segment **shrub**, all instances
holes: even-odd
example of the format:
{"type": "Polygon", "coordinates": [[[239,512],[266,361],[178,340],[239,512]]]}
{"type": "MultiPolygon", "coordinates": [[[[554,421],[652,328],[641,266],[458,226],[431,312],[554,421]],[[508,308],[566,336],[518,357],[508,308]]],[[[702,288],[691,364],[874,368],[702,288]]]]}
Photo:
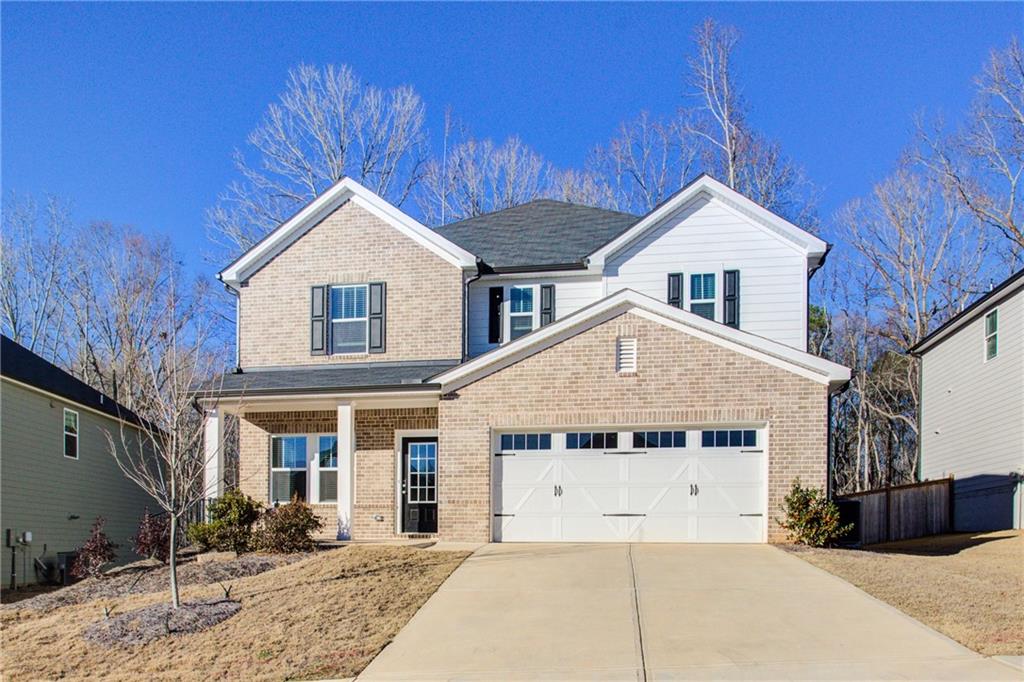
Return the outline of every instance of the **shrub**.
{"type": "Polygon", "coordinates": [[[105,519],[97,516],[90,530],[90,535],[82,546],[77,549],[77,555],[70,570],[72,576],[80,578],[89,577],[100,577],[102,573],[102,568],[116,558],[115,549],[119,546],[111,542],[103,530],[105,519]]]}
{"type": "Polygon", "coordinates": [[[228,490],[223,496],[211,502],[208,508],[210,522],[192,524],[187,531],[188,539],[204,550],[233,551],[237,553],[248,551],[252,546],[252,536],[253,526],[260,517],[262,508],[259,503],[237,490],[228,490]]]}
{"type": "Polygon", "coordinates": [[[777,521],[788,533],[795,542],[815,547],[822,547],[830,544],[852,530],[852,524],[840,525],[839,508],[827,498],[821,489],[801,486],[799,479],[794,481],[790,492],[784,499],[783,510],[786,518],[777,521]]]}
{"type": "Polygon", "coordinates": [[[137,534],[131,538],[134,551],[141,556],[156,559],[163,563],[167,563],[169,558],[170,532],[170,517],[165,514],[154,516],[150,515],[147,507],[140,522],[137,534]]]}
{"type": "Polygon", "coordinates": [[[315,515],[311,507],[294,496],[289,504],[270,509],[265,513],[255,538],[257,548],[263,551],[285,553],[312,551],[315,547],[312,533],[323,528],[323,524],[315,515]]]}

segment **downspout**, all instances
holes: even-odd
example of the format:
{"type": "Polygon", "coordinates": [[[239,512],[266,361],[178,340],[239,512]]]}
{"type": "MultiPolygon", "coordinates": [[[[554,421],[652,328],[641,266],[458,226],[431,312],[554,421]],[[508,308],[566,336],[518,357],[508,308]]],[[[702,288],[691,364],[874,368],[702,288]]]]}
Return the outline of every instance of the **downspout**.
{"type": "Polygon", "coordinates": [[[469,285],[476,281],[482,276],[481,259],[477,257],[476,261],[477,273],[468,278],[463,278],[462,326],[462,356],[461,361],[464,362],[468,359],[468,339],[469,285]]]}
{"type": "Polygon", "coordinates": [[[236,334],[235,343],[235,358],[234,367],[231,373],[238,374],[242,373],[240,359],[240,298],[239,293],[235,288],[224,282],[219,272],[216,276],[218,280],[222,282],[226,290],[235,297],[235,330],[236,334]]]}

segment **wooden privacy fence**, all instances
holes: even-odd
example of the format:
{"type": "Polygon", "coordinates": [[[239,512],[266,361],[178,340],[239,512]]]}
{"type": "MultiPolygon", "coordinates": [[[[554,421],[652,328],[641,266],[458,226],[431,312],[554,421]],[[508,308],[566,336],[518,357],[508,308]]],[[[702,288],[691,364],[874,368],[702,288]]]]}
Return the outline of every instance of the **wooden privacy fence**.
{"type": "Polygon", "coordinates": [[[953,478],[941,479],[854,493],[837,497],[844,521],[853,522],[856,526],[846,541],[862,545],[903,540],[951,532],[952,526],[953,478]]]}

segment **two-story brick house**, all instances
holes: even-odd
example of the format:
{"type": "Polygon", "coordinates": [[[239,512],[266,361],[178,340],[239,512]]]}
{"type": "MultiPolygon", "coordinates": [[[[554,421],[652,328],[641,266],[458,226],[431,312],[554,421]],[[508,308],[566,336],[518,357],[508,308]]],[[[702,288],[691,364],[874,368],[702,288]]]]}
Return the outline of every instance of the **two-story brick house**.
{"type": "Polygon", "coordinates": [[[426,534],[467,541],[775,541],[782,537],[774,518],[792,480],[825,485],[829,396],[849,381],[848,369],[807,353],[808,278],[825,262],[827,244],[705,175],[643,217],[545,199],[431,230],[348,178],[340,181],[222,271],[219,277],[237,297],[238,369],[217,379],[207,396],[208,490],[215,495],[221,488],[223,413],[240,416],[240,486],[245,493],[273,505],[299,494],[327,520],[330,535],[359,540],[426,534]]]}

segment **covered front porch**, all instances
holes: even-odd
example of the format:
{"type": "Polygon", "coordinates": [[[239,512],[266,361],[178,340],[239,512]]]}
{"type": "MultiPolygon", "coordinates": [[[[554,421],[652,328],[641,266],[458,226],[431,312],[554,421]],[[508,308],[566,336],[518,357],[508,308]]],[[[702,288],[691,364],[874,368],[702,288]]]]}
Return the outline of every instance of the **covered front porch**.
{"type": "Polygon", "coordinates": [[[207,498],[224,494],[226,417],[238,416],[238,489],[267,506],[286,504],[296,497],[310,504],[324,524],[323,539],[375,540],[436,534],[438,521],[437,468],[438,462],[437,425],[438,386],[420,383],[403,386],[341,388],[300,393],[296,390],[259,390],[259,373],[251,372],[246,390],[224,390],[218,397],[208,393],[201,401],[205,410],[205,442],[207,461],[205,481],[207,498]]]}

